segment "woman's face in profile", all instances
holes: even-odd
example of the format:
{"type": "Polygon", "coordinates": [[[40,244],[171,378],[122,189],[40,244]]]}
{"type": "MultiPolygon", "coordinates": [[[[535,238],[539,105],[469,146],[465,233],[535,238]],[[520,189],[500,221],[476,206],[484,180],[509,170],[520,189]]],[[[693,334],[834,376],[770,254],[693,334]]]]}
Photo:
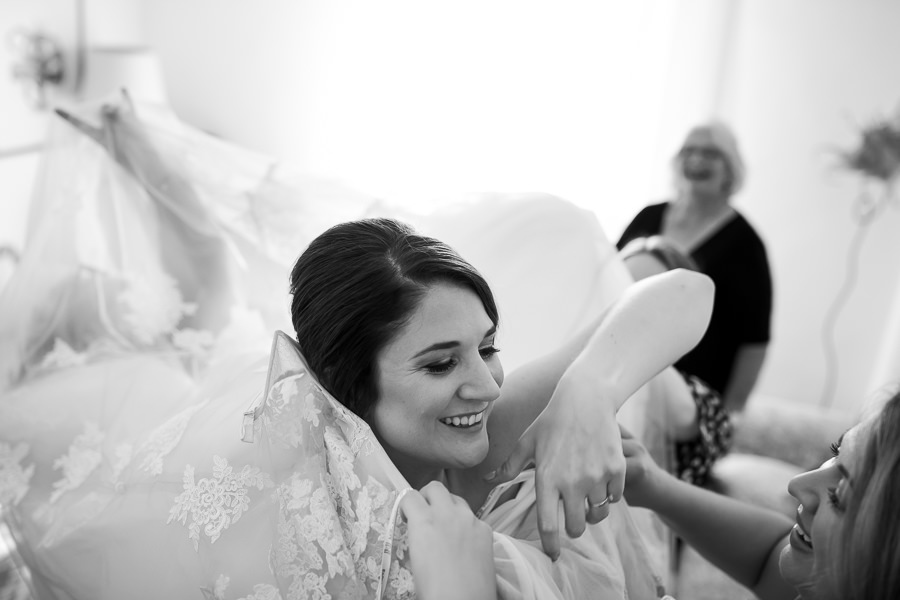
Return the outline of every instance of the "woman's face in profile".
{"type": "Polygon", "coordinates": [[[503,378],[503,372],[494,344],[496,329],[477,295],[467,288],[445,283],[431,285],[409,319],[376,359],[379,397],[370,419],[370,424],[396,466],[415,486],[418,473],[427,478],[434,469],[473,467],[484,459],[488,450],[487,422],[493,402],[498,398],[503,378]]]}
{"type": "Polygon", "coordinates": [[[853,491],[854,474],[858,473],[865,443],[871,429],[871,421],[867,421],[847,431],[835,447],[836,455],[817,469],[794,477],[789,484],[788,491],[801,502],[797,514],[796,523],[790,533],[789,544],[780,555],[779,566],[784,579],[798,589],[802,598],[817,598],[816,585],[820,582],[827,582],[825,575],[831,562],[838,532],[844,517],[845,508],[853,491]]]}

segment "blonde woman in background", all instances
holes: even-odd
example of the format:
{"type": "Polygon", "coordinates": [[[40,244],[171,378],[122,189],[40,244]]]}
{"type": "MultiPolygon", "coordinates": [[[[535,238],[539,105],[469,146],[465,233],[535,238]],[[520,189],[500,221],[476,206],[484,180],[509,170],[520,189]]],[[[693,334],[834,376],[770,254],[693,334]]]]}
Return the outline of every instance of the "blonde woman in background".
{"type": "Polygon", "coordinates": [[[746,172],[735,135],[724,123],[712,122],[692,128],[672,162],[675,184],[675,197],[668,201],[647,206],[638,213],[624,231],[617,244],[620,251],[634,238],[662,235],[691,257],[700,271],[710,276],[716,286],[715,304],[710,326],[701,342],[676,364],[678,368],[700,378],[721,394],[728,410],[734,414],[742,411],[761,371],[769,341],[773,294],[769,264],[764,243],[754,228],[732,204],[731,199],[743,186],[746,172]]]}

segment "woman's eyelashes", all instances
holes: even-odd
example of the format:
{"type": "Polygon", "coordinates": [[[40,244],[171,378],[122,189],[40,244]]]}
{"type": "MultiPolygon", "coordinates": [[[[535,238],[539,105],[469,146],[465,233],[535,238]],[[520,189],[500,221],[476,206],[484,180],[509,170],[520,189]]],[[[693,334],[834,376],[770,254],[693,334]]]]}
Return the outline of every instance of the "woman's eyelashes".
{"type": "Polygon", "coordinates": [[[844,510],[844,503],[846,492],[847,481],[845,478],[841,478],[836,487],[827,489],[827,497],[829,502],[836,511],[841,512],[844,510]]]}
{"type": "Polygon", "coordinates": [[[430,364],[425,366],[426,372],[433,374],[443,374],[448,372],[454,367],[457,361],[454,357],[445,361],[430,364]]]}
{"type": "Polygon", "coordinates": [[[486,360],[492,357],[497,354],[500,350],[493,343],[487,346],[479,348],[479,353],[484,360],[486,360]]]}
{"type": "MultiPolygon", "coordinates": [[[[829,504],[837,511],[842,511],[843,507],[841,502],[842,498],[845,479],[841,478],[836,487],[827,489],[826,493],[829,504]]],[[[837,442],[831,443],[830,448],[833,458],[831,462],[836,462],[836,460],[839,456],[843,435],[837,442]]]]}
{"type": "MultiPolygon", "coordinates": [[[[431,374],[445,374],[451,371],[459,362],[455,356],[448,359],[429,364],[424,367],[427,372],[431,374]]],[[[479,348],[479,354],[483,360],[487,361],[501,351],[491,343],[490,345],[479,348]]]]}

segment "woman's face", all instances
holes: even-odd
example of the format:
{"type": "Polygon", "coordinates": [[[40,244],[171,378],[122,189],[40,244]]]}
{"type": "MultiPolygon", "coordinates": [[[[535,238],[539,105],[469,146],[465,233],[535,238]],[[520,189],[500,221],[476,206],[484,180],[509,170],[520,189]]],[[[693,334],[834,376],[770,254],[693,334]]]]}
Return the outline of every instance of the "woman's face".
{"type": "Polygon", "coordinates": [[[713,194],[720,194],[724,192],[729,175],[725,156],[716,145],[709,131],[704,129],[696,129],[688,135],[680,151],[681,176],[685,182],[697,191],[703,191],[713,194]]]}
{"type": "Polygon", "coordinates": [[[439,283],[429,287],[413,314],[393,339],[379,354],[376,361],[379,395],[369,423],[396,466],[412,485],[420,487],[436,476],[441,469],[473,467],[484,459],[488,450],[487,421],[493,402],[498,398],[503,378],[503,372],[494,344],[496,329],[477,295],[468,289],[457,285],[439,283]]]}
{"type": "Polygon", "coordinates": [[[835,447],[838,452],[818,469],[794,477],[789,484],[788,491],[801,502],[797,512],[797,521],[790,533],[789,544],[781,553],[779,564],[782,575],[786,581],[797,588],[802,598],[816,598],[815,589],[818,583],[825,581],[824,576],[829,564],[848,500],[853,493],[854,474],[858,473],[865,443],[871,428],[871,421],[867,421],[849,430],[835,447]]]}

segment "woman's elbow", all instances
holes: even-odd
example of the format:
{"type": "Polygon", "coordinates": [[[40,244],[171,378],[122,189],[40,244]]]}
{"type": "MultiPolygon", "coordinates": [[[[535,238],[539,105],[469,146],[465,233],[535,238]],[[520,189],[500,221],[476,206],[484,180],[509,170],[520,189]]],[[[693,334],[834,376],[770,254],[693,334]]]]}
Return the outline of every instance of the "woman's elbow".
{"type": "Polygon", "coordinates": [[[715,293],[715,285],[712,279],[705,274],[687,269],[677,268],[666,273],[673,279],[675,289],[679,290],[679,302],[684,310],[683,314],[698,328],[699,334],[698,340],[705,332],[711,317],[715,293]]]}

